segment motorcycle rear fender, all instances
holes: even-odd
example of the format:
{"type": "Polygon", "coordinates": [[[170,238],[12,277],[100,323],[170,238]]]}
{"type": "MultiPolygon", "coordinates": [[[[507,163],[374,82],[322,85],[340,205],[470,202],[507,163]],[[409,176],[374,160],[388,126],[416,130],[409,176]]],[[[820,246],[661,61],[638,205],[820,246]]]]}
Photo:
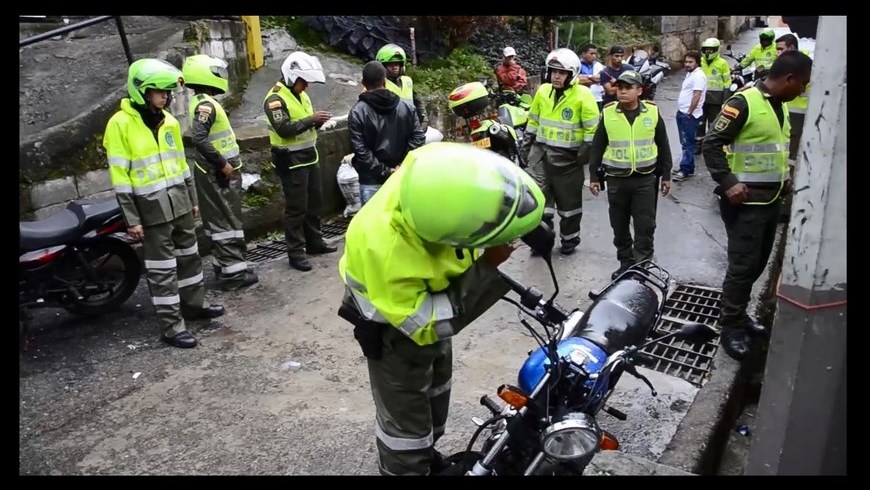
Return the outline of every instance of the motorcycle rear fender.
{"type": "Polygon", "coordinates": [[[27,252],[19,256],[19,264],[35,265],[48,263],[54,260],[61,255],[63,251],[67,248],[67,245],[59,245],[51,247],[27,252]]]}

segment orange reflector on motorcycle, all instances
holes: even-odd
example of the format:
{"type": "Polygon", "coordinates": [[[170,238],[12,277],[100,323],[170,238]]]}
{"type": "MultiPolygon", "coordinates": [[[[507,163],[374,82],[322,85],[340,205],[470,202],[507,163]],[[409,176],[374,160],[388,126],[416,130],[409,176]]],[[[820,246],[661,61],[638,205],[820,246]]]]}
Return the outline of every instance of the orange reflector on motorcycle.
{"type": "Polygon", "coordinates": [[[525,406],[528,401],[528,397],[519,388],[509,385],[503,385],[498,388],[497,394],[500,398],[513,407],[518,410],[525,406]]]}
{"type": "Polygon", "coordinates": [[[605,431],[602,433],[600,443],[601,450],[618,450],[620,446],[618,440],[613,436],[605,431]]]}

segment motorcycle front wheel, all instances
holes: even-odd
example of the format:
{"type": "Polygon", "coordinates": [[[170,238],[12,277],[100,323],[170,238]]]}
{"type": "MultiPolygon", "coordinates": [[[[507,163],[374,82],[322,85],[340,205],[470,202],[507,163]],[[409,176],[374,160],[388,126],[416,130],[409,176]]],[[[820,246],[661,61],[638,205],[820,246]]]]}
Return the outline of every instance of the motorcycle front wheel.
{"type": "MultiPolygon", "coordinates": [[[[82,298],[73,300],[63,306],[66,310],[78,314],[92,316],[102,315],[117,309],[132,295],[138,285],[142,268],[137,252],[129,245],[117,239],[108,239],[79,249],[85,260],[92,268],[97,281],[89,280],[85,268],[79,263],[76,267],[71,267],[61,279],[75,286],[82,298]]],[[[75,256],[69,259],[76,260],[75,256]]]]}

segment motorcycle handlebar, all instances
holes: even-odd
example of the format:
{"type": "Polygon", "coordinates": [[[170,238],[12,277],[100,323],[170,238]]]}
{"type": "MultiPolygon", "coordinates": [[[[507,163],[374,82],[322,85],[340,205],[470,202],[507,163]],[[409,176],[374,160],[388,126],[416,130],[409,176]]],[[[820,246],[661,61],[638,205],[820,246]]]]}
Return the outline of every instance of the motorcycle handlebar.
{"type": "Polygon", "coordinates": [[[536,290],[534,287],[528,287],[517,281],[504,272],[500,271],[498,272],[502,278],[511,288],[515,292],[520,296],[521,302],[522,305],[527,308],[534,309],[540,305],[540,302],[543,296],[541,292],[536,290]]]}

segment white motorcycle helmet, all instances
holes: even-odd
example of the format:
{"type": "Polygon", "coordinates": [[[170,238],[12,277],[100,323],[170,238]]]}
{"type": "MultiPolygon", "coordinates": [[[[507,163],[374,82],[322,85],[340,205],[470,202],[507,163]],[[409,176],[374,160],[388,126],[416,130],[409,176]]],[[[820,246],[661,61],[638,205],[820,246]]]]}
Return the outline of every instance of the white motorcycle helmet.
{"type": "Polygon", "coordinates": [[[573,85],[576,81],[580,66],[580,59],[572,50],[565,48],[560,48],[551,52],[547,55],[545,63],[548,71],[553,68],[568,71],[572,74],[566,83],[566,87],[573,85]]]}
{"type": "Polygon", "coordinates": [[[317,57],[309,55],[300,51],[290,53],[281,66],[281,70],[284,81],[288,87],[292,86],[299,77],[309,83],[325,83],[325,76],[320,62],[317,57]]]}

